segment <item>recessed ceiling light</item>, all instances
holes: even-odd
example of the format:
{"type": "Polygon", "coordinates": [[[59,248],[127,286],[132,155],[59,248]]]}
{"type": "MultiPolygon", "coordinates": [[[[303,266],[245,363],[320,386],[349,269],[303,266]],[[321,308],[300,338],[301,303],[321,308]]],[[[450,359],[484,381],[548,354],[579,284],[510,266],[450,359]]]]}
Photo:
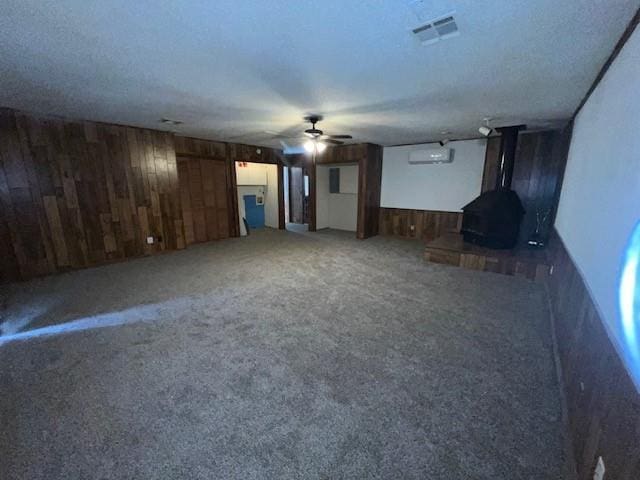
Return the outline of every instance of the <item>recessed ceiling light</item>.
{"type": "Polygon", "coordinates": [[[183,123],[182,121],[169,119],[167,118],[162,118],[160,121],[161,123],[169,125],[179,125],[183,123]]]}

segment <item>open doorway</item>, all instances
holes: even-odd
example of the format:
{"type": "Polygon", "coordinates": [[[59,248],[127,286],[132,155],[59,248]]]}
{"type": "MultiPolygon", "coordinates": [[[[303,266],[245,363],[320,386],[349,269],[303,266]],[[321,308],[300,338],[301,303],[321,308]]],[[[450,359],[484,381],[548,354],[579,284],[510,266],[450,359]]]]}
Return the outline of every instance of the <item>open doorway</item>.
{"type": "Polygon", "coordinates": [[[287,230],[294,231],[308,231],[310,214],[310,182],[308,173],[304,166],[291,166],[285,168],[285,202],[287,210],[285,214],[287,230]]]}
{"type": "Polygon", "coordinates": [[[316,213],[316,226],[318,230],[326,228],[353,232],[357,232],[358,208],[358,187],[359,167],[358,163],[346,163],[342,164],[316,165],[316,202],[317,206],[316,213]]]}
{"type": "Polygon", "coordinates": [[[262,231],[269,228],[278,229],[280,222],[279,218],[280,214],[279,197],[278,166],[274,164],[246,162],[235,162],[237,190],[239,232],[241,236],[245,236],[254,231],[262,231]]]}

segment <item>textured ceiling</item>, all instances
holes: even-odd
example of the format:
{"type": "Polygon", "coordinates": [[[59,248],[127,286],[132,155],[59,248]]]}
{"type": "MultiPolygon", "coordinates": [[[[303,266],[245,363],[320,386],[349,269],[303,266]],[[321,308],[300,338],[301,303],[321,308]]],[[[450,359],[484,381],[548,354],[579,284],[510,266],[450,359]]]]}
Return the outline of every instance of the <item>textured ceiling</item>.
{"type": "Polygon", "coordinates": [[[422,13],[426,19],[455,11],[460,36],[424,47],[409,32],[421,23],[407,1],[334,0],[314,1],[260,0],[193,0],[186,2],[171,0],[3,0],[0,9],[0,105],[31,111],[167,130],[158,120],[164,116],[185,122],[173,130],[186,135],[264,145],[278,145],[269,132],[295,133],[304,129],[301,118],[309,112],[325,114],[326,120],[319,126],[330,133],[352,133],[355,141],[367,141],[386,145],[425,142],[446,136],[460,138],[474,136],[483,117],[492,116],[499,125],[525,123],[541,127],[570,117],[640,4],[640,0],[494,0],[426,1],[422,13]]]}

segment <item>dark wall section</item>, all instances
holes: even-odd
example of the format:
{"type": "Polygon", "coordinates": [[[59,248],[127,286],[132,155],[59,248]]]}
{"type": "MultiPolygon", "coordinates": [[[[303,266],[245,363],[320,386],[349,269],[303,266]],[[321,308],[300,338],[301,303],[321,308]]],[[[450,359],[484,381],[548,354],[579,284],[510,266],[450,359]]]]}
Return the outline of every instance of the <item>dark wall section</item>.
{"type": "MultiPolygon", "coordinates": [[[[553,130],[534,132],[521,132],[518,139],[513,176],[512,189],[516,191],[522,202],[526,212],[521,225],[519,244],[525,244],[529,237],[536,229],[538,214],[541,219],[547,216],[542,225],[541,233],[544,238],[548,237],[555,218],[567,155],[572,127],[568,126],[561,130],[553,130]]],[[[493,137],[488,140],[482,186],[482,192],[494,189],[496,184],[497,166],[499,159],[499,137],[493,137]]]]}
{"type": "MultiPolygon", "coordinates": [[[[226,203],[229,221],[224,230],[231,236],[238,236],[235,161],[260,162],[281,164],[280,152],[274,149],[181,137],[165,132],[99,123],[36,116],[8,109],[0,109],[0,283],[87,267],[186,247],[176,154],[187,159],[197,159],[207,167],[214,161],[225,163],[227,171],[215,177],[228,179],[215,185],[216,205],[226,203]],[[154,237],[154,243],[148,245],[146,237],[154,237]]],[[[228,235],[212,235],[215,239],[228,235]]]]}
{"type": "Polygon", "coordinates": [[[568,413],[569,426],[579,480],[591,480],[599,456],[603,457],[606,468],[605,478],[620,480],[636,480],[640,478],[640,396],[606,332],[603,321],[581,275],[555,230],[551,235],[548,251],[554,266],[553,274],[548,281],[550,297],[554,315],[556,334],[568,413]]]}
{"type": "Polygon", "coordinates": [[[460,231],[462,219],[462,213],[458,212],[448,212],[410,209],[380,208],[380,234],[385,235],[391,235],[406,238],[413,238],[422,240],[426,242],[431,241],[447,233],[457,233],[460,231]]]}
{"type": "Polygon", "coordinates": [[[48,118],[37,118],[3,108],[0,112],[0,197],[2,217],[0,221],[0,274],[3,281],[36,276],[169,250],[185,248],[179,198],[177,170],[172,135],[164,132],[87,122],[71,122],[48,118]],[[155,244],[146,244],[147,235],[155,238],[155,244]]]}
{"type": "Polygon", "coordinates": [[[358,204],[357,227],[356,237],[360,239],[365,239],[379,234],[379,221],[381,189],[383,149],[380,145],[366,144],[366,156],[359,160],[358,179],[358,204]]]}

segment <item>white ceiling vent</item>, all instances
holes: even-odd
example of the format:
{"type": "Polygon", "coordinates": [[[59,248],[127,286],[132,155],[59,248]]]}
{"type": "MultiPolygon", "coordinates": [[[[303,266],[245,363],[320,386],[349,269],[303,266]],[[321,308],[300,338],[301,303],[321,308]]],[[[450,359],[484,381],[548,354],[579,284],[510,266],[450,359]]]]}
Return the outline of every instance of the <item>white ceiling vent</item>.
{"type": "Polygon", "coordinates": [[[459,32],[453,13],[430,21],[412,30],[412,31],[418,38],[422,44],[431,44],[443,39],[450,38],[459,35],[459,32]]]}

